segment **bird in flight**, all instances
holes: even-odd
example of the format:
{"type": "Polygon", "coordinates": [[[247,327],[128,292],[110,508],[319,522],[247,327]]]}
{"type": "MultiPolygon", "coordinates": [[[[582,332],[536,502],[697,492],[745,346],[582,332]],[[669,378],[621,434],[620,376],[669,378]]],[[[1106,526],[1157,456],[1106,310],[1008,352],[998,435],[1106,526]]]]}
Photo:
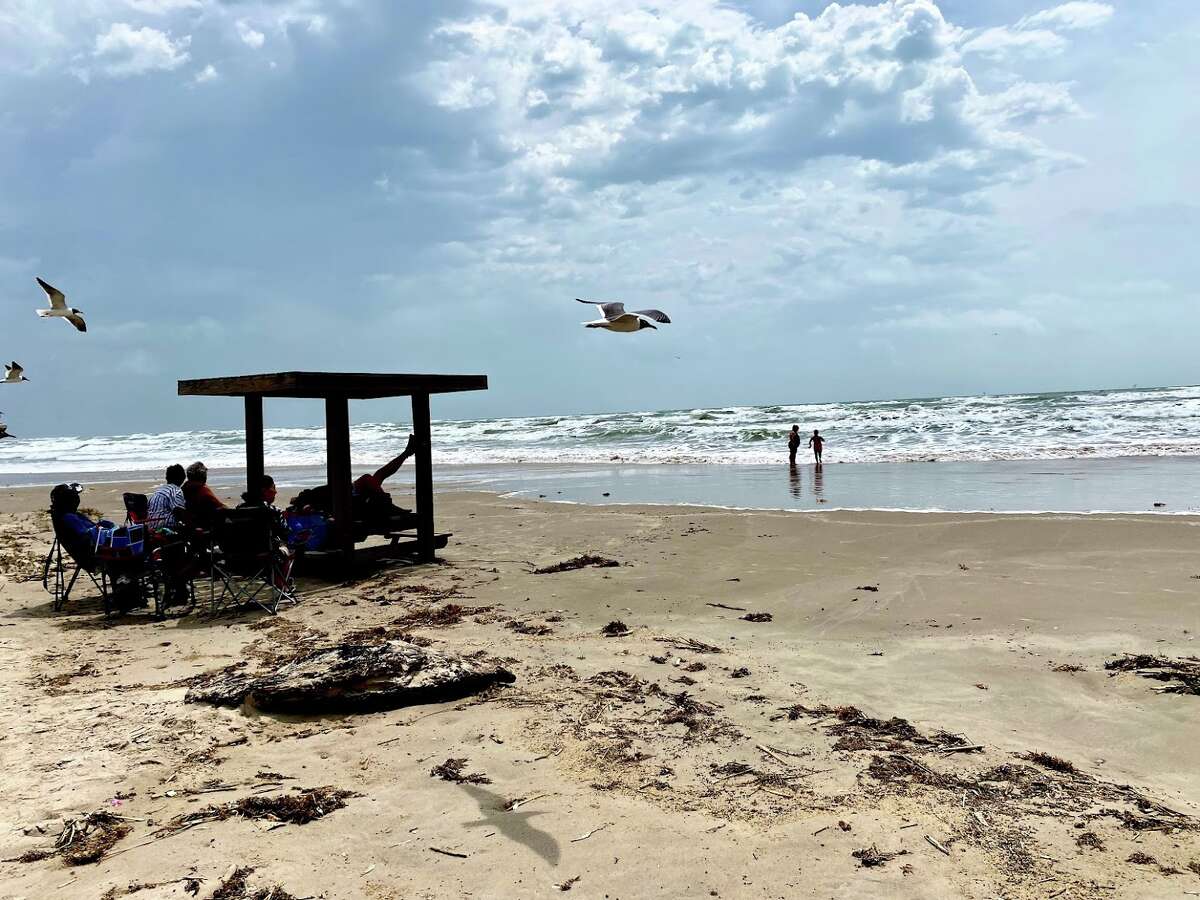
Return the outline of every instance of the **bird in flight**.
{"type": "MultiPolygon", "coordinates": [[[[15,436],[8,433],[6,424],[0,421],[0,439],[9,438],[15,438],[15,436]]],[[[0,412],[0,416],[2,416],[4,412],[0,412]]]]}
{"type": "Polygon", "coordinates": [[[5,365],[5,377],[0,383],[7,384],[18,384],[23,381],[29,381],[29,379],[23,376],[23,367],[14,361],[5,365]]]}
{"type": "Polygon", "coordinates": [[[587,328],[603,328],[611,331],[623,333],[634,332],[647,328],[657,329],[654,322],[669,324],[672,320],[660,310],[651,309],[627,312],[622,302],[599,303],[576,298],[577,302],[596,306],[603,318],[583,323],[587,328]]]}
{"type": "Polygon", "coordinates": [[[49,297],[50,303],[50,309],[37,309],[38,317],[53,317],[66,318],[79,332],[86,332],[87,328],[81,310],[66,305],[66,296],[61,292],[39,277],[35,279],[49,297]]]}

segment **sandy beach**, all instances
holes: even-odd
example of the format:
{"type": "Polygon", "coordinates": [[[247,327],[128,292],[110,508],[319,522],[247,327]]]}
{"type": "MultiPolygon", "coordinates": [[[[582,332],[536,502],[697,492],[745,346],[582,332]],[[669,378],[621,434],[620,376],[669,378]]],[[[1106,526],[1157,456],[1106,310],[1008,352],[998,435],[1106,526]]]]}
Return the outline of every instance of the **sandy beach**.
{"type": "MultiPolygon", "coordinates": [[[[349,585],[305,582],[303,603],[280,612],[154,620],[143,614],[106,620],[87,592],[57,615],[33,574],[48,544],[44,489],[5,489],[0,504],[0,797],[0,897],[175,897],[480,898],[539,897],[753,897],[1176,898],[1200,891],[1199,698],[1132,671],[1106,672],[1104,664],[1125,654],[1194,658],[1200,629],[1200,519],[1187,516],[748,512],[683,507],[582,507],[476,493],[439,494],[438,526],[455,534],[439,565],[389,568],[349,585]],[[244,661],[251,668],[345,639],[368,640],[371,631],[503,664],[516,681],[459,701],[355,715],[291,716],[183,702],[193,678],[244,661]],[[303,825],[220,812],[225,804],[325,787],[348,793],[303,825]],[[68,852],[51,852],[69,824],[104,810],[113,841],[97,861],[71,866],[68,852]],[[588,552],[620,563],[541,575],[533,571],[588,552]]],[[[122,484],[89,489],[83,503],[117,516],[122,484]]]]}

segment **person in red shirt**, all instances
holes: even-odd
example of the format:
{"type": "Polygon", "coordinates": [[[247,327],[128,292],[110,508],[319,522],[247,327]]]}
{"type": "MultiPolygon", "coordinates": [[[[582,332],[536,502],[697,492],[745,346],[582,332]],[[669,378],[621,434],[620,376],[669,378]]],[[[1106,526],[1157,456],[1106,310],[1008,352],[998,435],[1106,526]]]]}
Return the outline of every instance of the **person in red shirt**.
{"type": "Polygon", "coordinates": [[[216,513],[227,508],[223,502],[217,497],[207,485],[208,470],[203,462],[197,461],[186,468],[186,480],[181,488],[186,502],[186,511],[191,524],[202,527],[209,523],[216,513]]]}
{"type": "Polygon", "coordinates": [[[815,462],[819,466],[822,462],[822,451],[824,439],[820,436],[819,431],[814,429],[813,433],[809,440],[808,444],[812,449],[814,454],[815,462]]]}

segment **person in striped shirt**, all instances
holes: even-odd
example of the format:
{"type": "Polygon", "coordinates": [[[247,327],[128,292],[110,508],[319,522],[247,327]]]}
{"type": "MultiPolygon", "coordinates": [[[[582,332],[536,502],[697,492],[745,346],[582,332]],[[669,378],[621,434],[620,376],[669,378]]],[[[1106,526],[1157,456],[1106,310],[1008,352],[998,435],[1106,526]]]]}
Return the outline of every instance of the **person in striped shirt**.
{"type": "Polygon", "coordinates": [[[181,465],[175,464],[168,467],[165,474],[166,482],[152,492],[149,498],[147,524],[152,532],[177,525],[177,512],[186,509],[186,501],[181,487],[185,480],[185,470],[181,465]]]}

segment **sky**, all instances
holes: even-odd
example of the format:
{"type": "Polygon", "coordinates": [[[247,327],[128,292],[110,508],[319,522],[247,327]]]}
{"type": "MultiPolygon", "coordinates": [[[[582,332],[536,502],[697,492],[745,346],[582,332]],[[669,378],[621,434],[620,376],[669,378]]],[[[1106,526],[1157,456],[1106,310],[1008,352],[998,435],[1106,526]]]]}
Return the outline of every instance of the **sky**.
{"type": "MultiPolygon", "coordinates": [[[[236,400],[176,397],[176,379],[286,370],[487,373],[489,392],[435,398],[435,419],[1195,383],[1200,319],[1200,173],[1193,160],[1200,138],[1200,4],[1189,0],[1048,3],[1023,0],[912,0],[834,4],[810,0],[572,0],[439,0],[0,0],[0,358],[21,362],[30,383],[0,387],[0,411],[21,435],[113,434],[237,426],[242,413],[236,400]],[[576,296],[666,310],[673,324],[624,336],[579,327],[593,313],[576,296]],[[61,288],[90,324],[86,335],[33,312],[44,300],[35,275],[61,288]]],[[[282,400],[267,403],[267,425],[320,423],[319,403],[282,400]]],[[[355,421],[406,420],[404,400],[354,403],[355,421]]]]}

